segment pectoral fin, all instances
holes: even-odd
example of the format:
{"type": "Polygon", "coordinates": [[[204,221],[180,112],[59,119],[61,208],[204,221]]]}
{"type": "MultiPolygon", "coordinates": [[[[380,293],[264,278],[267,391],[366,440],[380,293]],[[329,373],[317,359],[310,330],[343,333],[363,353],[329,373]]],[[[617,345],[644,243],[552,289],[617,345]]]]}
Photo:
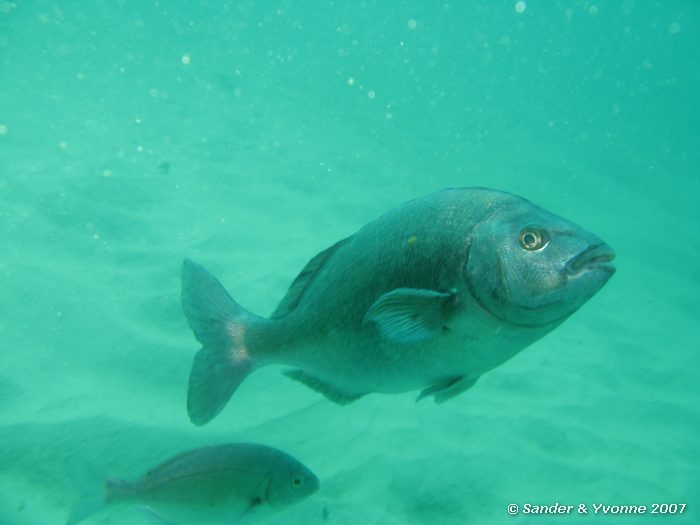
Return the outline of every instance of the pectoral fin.
{"type": "Polygon", "coordinates": [[[340,389],[299,369],[293,369],[282,372],[287,376],[306,385],[306,386],[322,394],[330,400],[341,405],[346,405],[362,397],[365,393],[357,394],[344,392],[340,389]]]}
{"type": "Polygon", "coordinates": [[[439,404],[465,391],[473,386],[479,378],[479,376],[475,377],[459,376],[461,377],[452,378],[447,381],[433,385],[421,391],[415,402],[417,402],[428,396],[433,395],[434,397],[435,403],[439,404]]]}
{"type": "Polygon", "coordinates": [[[148,506],[140,505],[136,508],[155,525],[180,525],[179,523],[172,520],[148,506]]]}
{"type": "Polygon", "coordinates": [[[455,291],[445,293],[423,289],[400,288],[384,294],[371,305],[364,317],[364,323],[372,322],[376,323],[382,336],[388,340],[397,343],[414,343],[424,341],[437,336],[446,328],[445,323],[454,312],[457,305],[458,297],[455,291]]]}

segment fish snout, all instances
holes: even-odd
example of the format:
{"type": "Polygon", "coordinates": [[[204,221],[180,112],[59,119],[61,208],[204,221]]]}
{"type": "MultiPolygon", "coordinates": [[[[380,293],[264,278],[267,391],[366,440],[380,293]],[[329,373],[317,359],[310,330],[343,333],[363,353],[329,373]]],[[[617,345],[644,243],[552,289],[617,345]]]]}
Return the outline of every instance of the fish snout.
{"type": "Polygon", "coordinates": [[[612,275],[616,269],[610,262],[615,258],[615,252],[610,246],[604,243],[599,243],[591,245],[581,252],[567,261],[565,265],[566,270],[569,275],[577,275],[586,270],[600,270],[608,273],[612,275]]]}
{"type": "Polygon", "coordinates": [[[315,493],[320,487],[320,481],[318,477],[314,474],[312,472],[310,482],[310,487],[309,494],[315,493]]]}

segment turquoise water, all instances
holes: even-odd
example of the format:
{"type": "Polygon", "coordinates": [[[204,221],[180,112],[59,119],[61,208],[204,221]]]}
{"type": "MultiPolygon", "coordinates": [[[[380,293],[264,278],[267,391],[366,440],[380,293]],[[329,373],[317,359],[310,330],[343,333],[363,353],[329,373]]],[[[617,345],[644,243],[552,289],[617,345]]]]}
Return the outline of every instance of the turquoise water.
{"type": "MultiPolygon", "coordinates": [[[[364,2],[27,2],[0,2],[0,524],[17,525],[62,523],[79,495],[69,473],[76,458],[112,476],[132,477],[186,448],[230,441],[258,441],[289,451],[321,478],[321,491],[298,505],[258,519],[265,523],[411,524],[700,522],[700,358],[700,239],[697,208],[700,197],[700,68],[698,64],[700,5],[694,1],[364,2]],[[196,344],[180,309],[179,268],[184,256],[204,263],[250,311],[271,312],[309,257],[403,201],[450,186],[487,186],[517,193],[599,234],[617,250],[617,273],[605,288],[560,328],[481,379],[475,388],[444,405],[414,402],[415,394],[373,395],[339,408],[269,366],[249,377],[217,420],[199,429],[188,421],[185,406],[187,380],[196,344]],[[508,516],[507,504],[688,504],[683,516],[508,516]]],[[[131,507],[114,507],[84,523],[149,523],[131,507]]]]}

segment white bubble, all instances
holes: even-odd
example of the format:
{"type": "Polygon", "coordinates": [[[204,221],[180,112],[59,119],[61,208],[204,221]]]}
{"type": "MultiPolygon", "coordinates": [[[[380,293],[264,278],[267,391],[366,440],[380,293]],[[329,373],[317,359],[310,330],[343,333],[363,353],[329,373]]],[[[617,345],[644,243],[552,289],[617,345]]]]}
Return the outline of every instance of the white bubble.
{"type": "Polygon", "coordinates": [[[376,95],[375,92],[376,91],[370,90],[367,94],[368,98],[373,99],[374,99],[376,95]]]}
{"type": "Polygon", "coordinates": [[[349,86],[353,86],[355,82],[355,79],[353,77],[349,77],[347,81],[347,83],[349,86]]]}
{"type": "Polygon", "coordinates": [[[589,8],[589,14],[593,15],[597,14],[598,10],[598,7],[595,5],[591,5],[589,8]]]}
{"type": "Polygon", "coordinates": [[[6,125],[2,124],[0,124],[0,135],[5,135],[8,133],[8,129],[6,125]]]}
{"type": "Polygon", "coordinates": [[[105,169],[102,173],[103,177],[108,178],[112,176],[112,171],[108,169],[105,169]]]}
{"type": "Polygon", "coordinates": [[[521,0],[518,0],[515,5],[515,9],[516,13],[520,14],[524,12],[525,11],[527,6],[525,2],[521,0]]]}
{"type": "Polygon", "coordinates": [[[407,24],[409,29],[411,30],[415,30],[417,26],[417,21],[414,19],[410,19],[407,24]]]}
{"type": "Polygon", "coordinates": [[[59,148],[64,150],[68,148],[68,144],[67,141],[60,141],[59,144],[59,148]]]}
{"type": "Polygon", "coordinates": [[[154,98],[158,98],[159,94],[158,90],[154,88],[153,88],[149,90],[149,95],[154,98]]]}
{"type": "Polygon", "coordinates": [[[186,53],[182,56],[181,60],[184,66],[185,65],[189,65],[191,61],[191,57],[190,54],[186,53]]]}
{"type": "Polygon", "coordinates": [[[669,34],[676,34],[680,31],[681,27],[679,23],[678,22],[674,22],[669,25],[668,30],[669,34]]]}

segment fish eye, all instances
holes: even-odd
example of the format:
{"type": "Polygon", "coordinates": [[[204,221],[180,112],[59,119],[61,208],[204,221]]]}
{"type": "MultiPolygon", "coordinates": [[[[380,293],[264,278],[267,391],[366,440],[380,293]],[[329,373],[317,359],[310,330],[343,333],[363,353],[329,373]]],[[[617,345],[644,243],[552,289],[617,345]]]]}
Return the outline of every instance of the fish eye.
{"type": "Polygon", "coordinates": [[[533,251],[541,249],[546,245],[548,241],[539,229],[532,227],[526,227],[519,233],[519,240],[521,247],[529,251],[533,251]]]}
{"type": "Polygon", "coordinates": [[[296,477],[294,479],[293,477],[292,484],[296,487],[297,487],[301,486],[302,482],[302,481],[300,478],[296,477]]]}

